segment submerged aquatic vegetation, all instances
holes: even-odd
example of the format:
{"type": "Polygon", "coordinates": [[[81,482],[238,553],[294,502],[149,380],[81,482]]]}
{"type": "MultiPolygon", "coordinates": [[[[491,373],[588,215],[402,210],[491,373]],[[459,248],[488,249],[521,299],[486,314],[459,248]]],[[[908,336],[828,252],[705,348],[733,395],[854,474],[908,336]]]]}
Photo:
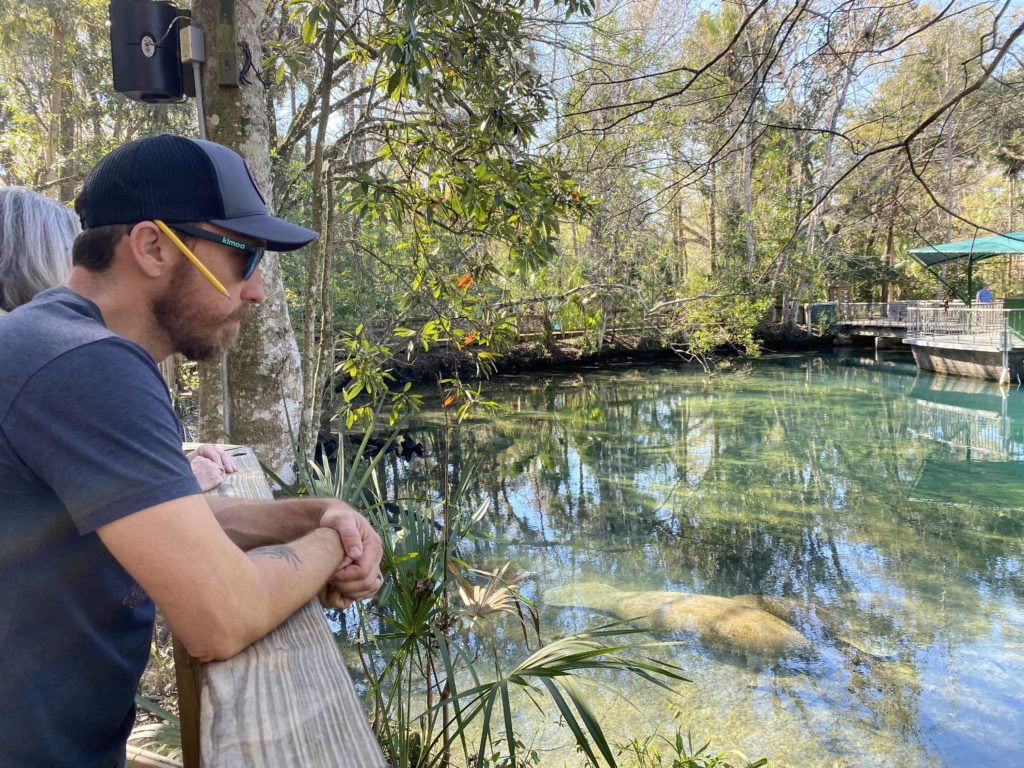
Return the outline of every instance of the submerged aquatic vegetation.
{"type": "Polygon", "coordinates": [[[741,752],[734,750],[714,754],[710,748],[710,742],[705,742],[702,746],[695,748],[690,734],[684,735],[680,728],[671,739],[654,735],[639,739],[634,739],[620,746],[620,751],[632,759],[631,768],[770,768],[769,760],[762,758],[752,762],[741,752]]]}
{"type": "MultiPolygon", "coordinates": [[[[617,623],[544,642],[536,608],[518,589],[526,574],[513,573],[508,563],[488,568],[471,567],[467,554],[480,538],[480,525],[489,510],[488,504],[466,505],[463,494],[473,472],[464,471],[440,504],[385,499],[378,472],[385,450],[367,451],[369,429],[353,454],[334,463],[323,456],[315,462],[303,459],[298,485],[281,486],[287,492],[337,496],[364,510],[383,535],[385,584],[375,601],[352,608],[359,620],[354,640],[365,677],[361,682],[373,727],[391,764],[397,768],[462,765],[485,766],[541,765],[542,755],[525,743],[519,709],[523,700],[557,717],[569,741],[588,765],[630,765],[606,734],[592,696],[596,687],[609,690],[608,678],[593,680],[591,674],[613,671],[633,675],[667,691],[687,680],[679,666],[644,654],[646,649],[662,643],[646,643],[642,631],[617,623]],[[521,632],[522,641],[513,643],[506,630],[509,616],[521,632]]],[[[150,739],[170,746],[175,739],[173,724],[153,728],[150,739]]],[[[398,429],[383,444],[393,441],[398,429]]]]}
{"type": "Polygon", "coordinates": [[[401,509],[384,534],[387,583],[376,603],[360,607],[359,649],[367,679],[373,724],[393,766],[521,764],[523,743],[515,723],[515,695],[524,694],[536,707],[557,712],[577,747],[592,765],[617,765],[613,750],[589,701],[585,673],[596,670],[617,670],[633,673],[671,691],[670,683],[686,681],[681,670],[668,663],[638,656],[645,644],[624,641],[639,631],[615,624],[542,644],[535,612],[508,577],[507,564],[489,572],[467,567],[457,548],[473,536],[473,527],[487,510],[484,504],[465,516],[454,510],[448,531],[438,526],[432,516],[401,509]],[[499,614],[514,615],[522,630],[528,654],[518,662],[508,663],[494,621],[499,614]],[[531,630],[537,649],[529,653],[531,630]]]}

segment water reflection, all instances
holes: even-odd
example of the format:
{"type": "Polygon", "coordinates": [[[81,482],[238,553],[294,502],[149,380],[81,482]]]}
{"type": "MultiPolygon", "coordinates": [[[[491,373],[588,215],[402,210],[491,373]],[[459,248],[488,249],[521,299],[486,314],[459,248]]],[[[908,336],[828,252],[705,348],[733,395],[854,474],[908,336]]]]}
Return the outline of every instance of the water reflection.
{"type": "MultiPolygon", "coordinates": [[[[911,436],[944,444],[949,450],[927,459],[916,486],[918,493],[942,503],[981,503],[987,506],[1018,509],[1024,506],[1024,489],[1021,485],[1021,462],[1024,458],[1024,389],[1000,387],[987,381],[947,377],[921,376],[907,395],[912,404],[909,428],[911,436]],[[950,488],[949,476],[961,471],[969,473],[971,482],[950,488]]],[[[1013,516],[997,518],[1007,535],[1019,535],[1023,532],[1013,525],[1015,521],[1013,516]]]]}
{"type": "MultiPolygon", "coordinates": [[[[501,414],[471,422],[452,435],[447,454],[453,484],[467,476],[472,500],[491,499],[491,542],[477,542],[477,561],[508,559],[534,574],[525,591],[541,603],[548,634],[579,630],[607,617],[586,608],[543,607],[544,589],[580,581],[603,581],[628,590],[678,591],[721,596],[757,595],[815,644],[815,660],[765,666],[689,641],[669,652],[696,680],[676,698],[686,728],[721,745],[793,765],[957,765],[968,760],[1010,765],[1024,746],[1023,711],[1017,683],[1024,671],[1024,460],[1024,392],[963,380],[919,375],[906,354],[875,358],[776,356],[740,373],[710,379],[686,369],[654,368],[597,371],[580,376],[508,377],[488,383],[486,395],[505,406],[501,414]]],[[[426,413],[414,429],[430,450],[425,461],[391,465],[394,496],[429,501],[439,497],[444,434],[439,415],[426,413]]],[[[608,699],[608,717],[623,736],[642,736],[671,719],[659,696],[640,688],[627,692],[636,709],[608,699]]],[[[551,733],[538,724],[540,746],[551,733]]]]}
{"type": "Polygon", "coordinates": [[[939,441],[962,451],[965,460],[1004,461],[1019,461],[1024,458],[1024,391],[1000,387],[989,381],[941,376],[920,376],[908,394],[913,404],[912,414],[916,421],[910,425],[916,436],[939,441]]]}

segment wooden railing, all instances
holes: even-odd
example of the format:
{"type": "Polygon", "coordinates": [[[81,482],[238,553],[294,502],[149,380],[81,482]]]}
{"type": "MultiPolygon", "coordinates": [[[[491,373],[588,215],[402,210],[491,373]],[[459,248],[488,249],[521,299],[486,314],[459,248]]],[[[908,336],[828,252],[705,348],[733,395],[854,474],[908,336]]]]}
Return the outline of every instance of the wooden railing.
{"type": "MultiPolygon", "coordinates": [[[[175,655],[184,768],[384,768],[386,764],[317,599],[309,601],[281,626],[230,660],[201,664],[175,642],[175,655]]],[[[251,449],[226,445],[240,467],[210,494],[239,498],[268,500],[274,498],[251,449]]],[[[153,765],[130,751],[129,766],[153,765]]]]}

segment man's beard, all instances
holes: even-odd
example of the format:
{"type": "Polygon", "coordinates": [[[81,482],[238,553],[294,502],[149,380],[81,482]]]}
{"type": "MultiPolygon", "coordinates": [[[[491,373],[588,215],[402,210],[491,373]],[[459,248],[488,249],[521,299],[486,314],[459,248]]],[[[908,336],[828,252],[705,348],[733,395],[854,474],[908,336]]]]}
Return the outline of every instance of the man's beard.
{"type": "Polygon", "coordinates": [[[203,314],[199,309],[202,300],[196,298],[196,292],[203,289],[211,290],[210,286],[193,279],[198,273],[189,263],[181,262],[162,296],[153,301],[152,307],[154,318],[167,335],[175,351],[194,361],[212,359],[228,348],[236,336],[236,332],[224,329],[228,323],[240,323],[246,316],[250,308],[248,304],[243,304],[228,315],[203,314]]]}

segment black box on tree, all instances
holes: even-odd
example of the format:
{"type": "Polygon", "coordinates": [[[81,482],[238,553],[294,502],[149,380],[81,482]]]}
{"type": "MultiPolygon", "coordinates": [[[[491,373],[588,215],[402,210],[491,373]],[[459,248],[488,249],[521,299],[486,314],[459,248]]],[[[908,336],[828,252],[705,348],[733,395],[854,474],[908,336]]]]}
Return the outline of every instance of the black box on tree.
{"type": "Polygon", "coordinates": [[[158,0],[111,0],[109,6],[111,49],[114,89],[132,99],[150,103],[177,102],[183,101],[186,95],[195,95],[191,79],[187,77],[180,59],[179,29],[189,26],[190,12],[158,0]]]}

